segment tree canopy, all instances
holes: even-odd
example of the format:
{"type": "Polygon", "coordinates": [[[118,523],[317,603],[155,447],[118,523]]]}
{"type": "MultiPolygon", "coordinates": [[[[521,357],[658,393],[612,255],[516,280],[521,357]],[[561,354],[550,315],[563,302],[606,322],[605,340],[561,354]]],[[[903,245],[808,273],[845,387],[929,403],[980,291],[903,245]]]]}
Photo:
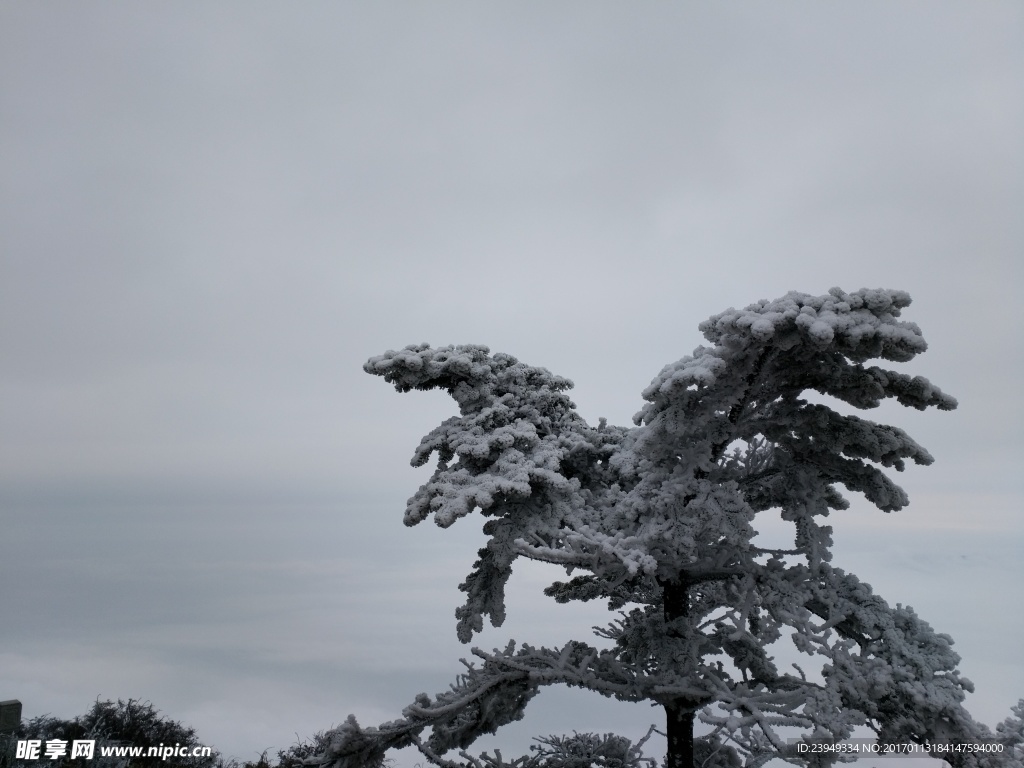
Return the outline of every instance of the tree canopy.
{"type": "Polygon", "coordinates": [[[568,576],[544,591],[558,602],[603,600],[617,616],[598,632],[601,647],[573,639],[554,649],[510,642],[503,651],[480,651],[448,692],[418,695],[397,720],[365,729],[352,717],[336,730],[322,759],[340,768],[354,768],[379,761],[388,749],[414,744],[437,765],[504,765],[500,757],[472,756],[464,750],[477,738],[519,718],[541,686],[564,683],[628,702],[650,702],[664,707],[669,768],[699,765],[758,766],[775,757],[799,764],[830,762],[835,758],[798,752],[797,740],[841,742],[866,725],[883,744],[920,743],[958,767],[988,764],[991,754],[942,752],[944,745],[978,743],[996,738],[961,705],[972,684],[960,675],[950,637],[937,633],[908,607],[888,605],[867,583],[831,564],[832,531],[823,518],[849,506],[841,490],[859,492],[885,513],[901,509],[909,498],[884,470],[932,462],[931,455],[900,428],[848,415],[806,397],[813,392],[863,410],[889,399],[916,409],[952,410],[958,403],[926,379],[867,364],[873,360],[904,363],[927,349],[918,325],[900,319],[911,298],[900,290],[832,291],[820,297],[795,292],[716,315],[699,325],[708,345],[665,367],[642,393],[644,403],[630,427],[587,424],[567,395],[571,381],[482,346],[411,346],[370,359],[363,368],[403,391],[441,389],[451,395],[460,411],[423,438],[411,461],[418,467],[437,457],[434,475],[408,501],[404,522],[411,526],[431,517],[442,528],[479,511],[487,542],[461,587],[466,600],[456,613],[458,638],[469,643],[486,618],[496,627],[505,619],[504,591],[515,561],[521,557],[561,566],[568,576]],[[771,509],[793,524],[793,544],[786,550],[757,547],[756,516],[771,509]],[[788,639],[821,670],[778,669],[771,645],[788,639]],[[444,757],[459,749],[464,764],[444,757]]]}

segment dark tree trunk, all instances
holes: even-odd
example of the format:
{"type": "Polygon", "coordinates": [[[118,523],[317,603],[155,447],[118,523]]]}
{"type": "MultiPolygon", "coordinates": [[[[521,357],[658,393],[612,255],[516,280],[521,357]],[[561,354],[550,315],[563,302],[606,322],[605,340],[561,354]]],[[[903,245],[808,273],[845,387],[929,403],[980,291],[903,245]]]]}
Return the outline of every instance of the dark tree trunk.
{"type": "MultiPolygon", "coordinates": [[[[694,753],[693,730],[695,713],[693,703],[684,699],[677,699],[665,704],[667,745],[666,768],[694,768],[694,753]]],[[[684,579],[670,582],[662,582],[663,596],[663,609],[666,622],[671,622],[689,616],[689,583],[684,579]]]]}
{"type": "Polygon", "coordinates": [[[667,768],[694,768],[694,753],[693,730],[695,714],[689,707],[683,708],[677,705],[666,705],[667,762],[667,768]]]}

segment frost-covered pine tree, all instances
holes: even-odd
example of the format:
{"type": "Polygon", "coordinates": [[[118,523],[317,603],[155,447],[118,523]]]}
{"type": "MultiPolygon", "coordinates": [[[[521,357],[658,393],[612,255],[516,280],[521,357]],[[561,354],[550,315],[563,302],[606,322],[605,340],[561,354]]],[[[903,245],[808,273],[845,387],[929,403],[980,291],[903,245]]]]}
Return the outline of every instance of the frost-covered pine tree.
{"type": "MultiPolygon", "coordinates": [[[[873,358],[902,363],[927,349],[918,325],[898,319],[911,298],[900,290],[831,291],[822,297],[796,293],[716,315],[699,326],[709,344],[663,369],[646,390],[634,427],[590,426],[565,394],[572,382],[481,346],[412,346],[369,359],[364,368],[400,391],[444,389],[461,411],[425,436],[412,458],[418,467],[437,454],[437,470],[408,502],[404,522],[411,526],[431,517],[443,528],[479,510],[488,540],[462,586],[467,600],[456,612],[458,638],[468,643],[487,618],[496,627],[505,619],[504,588],[517,557],[559,565],[571,577],[544,590],[556,602],[603,600],[618,617],[597,632],[606,648],[571,639],[558,649],[515,644],[491,653],[480,651],[450,690],[433,697],[420,693],[396,721],[364,729],[352,717],[335,731],[322,761],[344,768],[376,764],[388,749],[415,745],[436,765],[509,765],[496,756],[473,757],[464,751],[476,738],[518,718],[541,686],[564,683],[628,702],[649,702],[664,708],[668,767],[760,765],[775,756],[799,765],[832,761],[800,753],[792,738],[840,743],[860,725],[874,730],[880,743],[925,743],[956,767],[989,763],[987,754],[941,752],[943,744],[978,743],[994,737],[961,706],[970,682],[959,675],[952,643],[905,607],[891,607],[864,582],[830,564],[831,531],[823,518],[848,506],[839,488],[860,493],[886,513],[902,508],[909,499],[882,469],[932,463],[932,456],[899,428],[850,416],[804,398],[806,392],[826,395],[860,409],[871,409],[887,398],[917,409],[953,410],[957,401],[926,380],[867,364],[873,358]],[[795,525],[792,548],[777,551],[754,545],[756,516],[771,509],[795,525]],[[776,667],[769,647],[790,640],[821,667],[818,674],[776,667]],[[457,749],[467,764],[443,757],[457,749]]],[[[522,757],[512,765],[545,764],[522,757]]]]}

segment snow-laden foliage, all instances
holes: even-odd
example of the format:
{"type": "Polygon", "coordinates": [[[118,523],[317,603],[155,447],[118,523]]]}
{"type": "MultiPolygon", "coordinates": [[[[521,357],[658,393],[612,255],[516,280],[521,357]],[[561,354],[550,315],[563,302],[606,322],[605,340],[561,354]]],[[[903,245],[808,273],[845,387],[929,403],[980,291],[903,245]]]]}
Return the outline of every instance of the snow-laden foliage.
{"type": "Polygon", "coordinates": [[[13,733],[0,733],[0,768],[39,768],[42,764],[63,768],[144,768],[158,763],[170,768],[232,768],[216,751],[205,757],[181,756],[162,759],[103,755],[103,750],[110,747],[129,746],[138,747],[145,751],[165,744],[193,748],[202,746],[194,729],[164,716],[149,702],[134,699],[111,701],[97,699],[86,713],[69,720],[47,715],[38,716],[22,722],[13,733]],[[68,754],[56,757],[30,760],[17,757],[17,741],[34,740],[44,743],[52,740],[64,741],[67,748],[74,740],[89,740],[94,742],[94,757],[73,757],[68,754]]]}
{"type": "MultiPolygon", "coordinates": [[[[971,683],[959,675],[951,641],[903,606],[891,607],[864,583],[830,564],[831,530],[822,519],[849,506],[840,489],[861,493],[886,513],[908,504],[905,492],[882,470],[933,462],[929,453],[899,428],[849,416],[804,398],[811,391],[869,410],[888,398],[917,409],[953,410],[957,402],[925,379],[866,364],[875,359],[904,363],[927,348],[918,326],[898,319],[911,298],[899,290],[832,291],[822,297],[796,293],[718,314],[699,326],[709,344],[663,369],[642,394],[646,402],[629,428],[587,424],[566,394],[572,382],[481,346],[412,346],[370,359],[364,368],[401,391],[444,389],[461,411],[424,437],[412,460],[418,467],[437,454],[437,470],[408,502],[404,522],[412,526],[430,517],[443,528],[478,510],[485,518],[486,544],[461,588],[467,598],[456,614],[458,638],[468,643],[487,617],[495,627],[504,621],[504,587],[519,556],[555,564],[575,576],[544,591],[559,602],[601,599],[619,616],[597,632],[613,646],[602,650],[573,639],[554,650],[510,643],[504,650],[480,651],[448,693],[417,696],[398,721],[364,729],[352,718],[336,732],[322,760],[342,768],[373,764],[389,749],[416,744],[434,764],[454,766],[444,755],[518,718],[539,687],[561,682],[625,701],[657,703],[665,708],[670,768],[699,765],[758,766],[776,756],[797,764],[815,762],[798,752],[794,739],[843,741],[859,726],[869,726],[883,743],[949,744],[993,739],[961,706],[971,683]],[[795,525],[794,545],[786,551],[754,546],[756,516],[771,509],[795,525]],[[772,643],[788,640],[822,665],[818,675],[778,668],[770,654],[772,643]],[[694,742],[694,718],[708,731],[694,742]]],[[[957,767],[991,763],[986,754],[941,754],[957,767]]],[[[464,765],[483,765],[463,751],[464,765]]]]}
{"type": "Polygon", "coordinates": [[[997,739],[1005,748],[1006,752],[1018,764],[1024,763],[1024,699],[1020,699],[1012,709],[1013,714],[996,727],[997,739]]]}

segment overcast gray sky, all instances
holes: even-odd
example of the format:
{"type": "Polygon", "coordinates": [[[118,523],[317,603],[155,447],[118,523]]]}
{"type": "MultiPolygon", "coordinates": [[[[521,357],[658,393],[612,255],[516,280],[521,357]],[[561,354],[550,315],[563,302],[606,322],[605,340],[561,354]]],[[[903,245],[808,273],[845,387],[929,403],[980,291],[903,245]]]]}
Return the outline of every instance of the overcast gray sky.
{"type": "MultiPolygon", "coordinates": [[[[394,718],[418,691],[440,692],[460,669],[452,614],[482,534],[472,518],[448,530],[402,527],[403,502],[427,476],[407,463],[420,436],[455,409],[437,393],[400,395],[360,370],[366,357],[410,343],[483,343],[574,379],[581,414],[627,424],[652,376],[701,342],[696,325],[712,313],[795,290],[901,287],[916,299],[905,316],[921,325],[932,347],[904,370],[925,375],[961,400],[952,414],[885,407],[869,416],[901,425],[935,454],[936,464],[903,476],[912,506],[889,517],[861,504],[836,519],[836,562],[952,635],[978,691],[967,702],[977,717],[994,725],[1024,693],[1021,397],[1024,212],[1024,6],[1017,2],[539,3],[2,2],[0,6],[0,621],[0,698],[20,697],[28,714],[81,714],[95,698],[145,698],[228,754],[249,758],[356,715],[364,725],[394,718]]],[[[488,744],[523,753],[531,735],[580,729],[642,734],[660,713],[555,690],[532,703],[527,719],[488,744]]],[[[550,605],[538,590],[560,574],[536,567],[515,576],[507,626],[485,632],[479,646],[583,638],[606,611],[550,605]]]]}

